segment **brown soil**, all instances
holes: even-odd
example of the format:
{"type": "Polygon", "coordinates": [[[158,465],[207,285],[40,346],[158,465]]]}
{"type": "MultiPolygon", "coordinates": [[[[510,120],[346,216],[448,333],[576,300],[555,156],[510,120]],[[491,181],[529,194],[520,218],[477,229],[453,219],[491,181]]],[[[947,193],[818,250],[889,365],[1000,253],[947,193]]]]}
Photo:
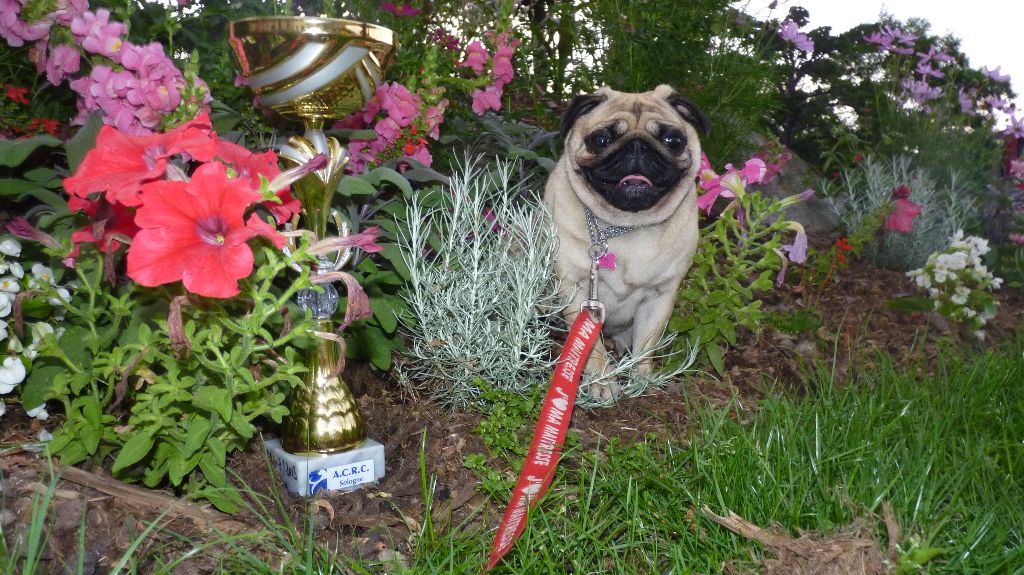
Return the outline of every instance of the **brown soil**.
{"type": "MultiPolygon", "coordinates": [[[[811,304],[822,313],[822,327],[811,333],[789,335],[768,326],[760,335],[744,334],[738,346],[728,354],[724,378],[690,377],[654,395],[621,401],[612,409],[575,412],[571,426],[585,447],[614,438],[629,442],[649,436],[683,439],[689,420],[683,396],[724,406],[736,399],[748,403],[771,390],[802,394],[809,389],[801,367],[815,359],[834,372],[839,386],[856,381],[857,374],[869,372],[884,352],[898,365],[927,370],[949,342],[972,346],[930,314],[899,312],[886,307],[888,297],[913,294],[913,284],[902,275],[858,262],[818,295],[778,289],[765,300],[765,311],[791,311],[811,304]]],[[[360,403],[372,437],[386,446],[387,474],[379,484],[350,493],[329,493],[317,496],[312,503],[280,492],[256,441],[247,452],[234,455],[229,462],[230,469],[267,508],[272,521],[291,520],[301,532],[313,509],[313,529],[317,540],[349,556],[380,560],[410,554],[409,542],[424,520],[425,504],[421,463],[429,480],[435,480],[432,516],[436,526],[472,520],[491,527],[500,511],[477,491],[478,477],[462,465],[466,455],[487,452],[475,430],[480,418],[477,414],[447,411],[430,402],[403,396],[393,384],[363,366],[350,365],[345,377],[361,395],[360,403]],[[272,501],[276,490],[282,506],[272,501]]],[[[61,480],[49,520],[49,537],[41,572],[63,572],[77,563],[83,509],[86,513],[84,573],[106,573],[155,515],[122,499],[61,480]]],[[[14,449],[0,454],[0,531],[10,545],[26,535],[34,495],[44,490],[49,478],[34,454],[14,449]]],[[[1024,314],[1021,292],[1006,288],[997,295],[1002,307],[988,337],[996,345],[1019,330],[1024,314]]],[[[1,421],[0,446],[17,445],[34,440],[42,425],[11,409],[1,421]]],[[[152,551],[171,558],[190,548],[159,532],[134,553],[136,557],[152,551]]],[[[180,570],[186,573],[206,573],[217,563],[218,547],[200,553],[180,570]]],[[[261,518],[244,510],[233,519],[262,528],[261,518]]],[[[199,540],[210,537],[192,524],[178,527],[199,540]]],[[[91,469],[99,477],[106,477],[105,470],[91,469]]],[[[265,559],[273,565],[276,560],[270,553],[265,559]]],[[[55,415],[47,425],[52,428],[58,419],[55,415]]]]}

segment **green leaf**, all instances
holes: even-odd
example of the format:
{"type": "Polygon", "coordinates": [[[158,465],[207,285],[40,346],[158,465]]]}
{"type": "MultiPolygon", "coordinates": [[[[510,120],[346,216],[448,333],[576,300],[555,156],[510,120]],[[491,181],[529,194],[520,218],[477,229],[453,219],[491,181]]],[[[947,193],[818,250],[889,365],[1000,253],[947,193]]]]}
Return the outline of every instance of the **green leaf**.
{"type": "Polygon", "coordinates": [[[213,454],[207,453],[202,456],[199,461],[199,466],[207,480],[212,485],[216,487],[226,487],[227,482],[224,465],[218,462],[213,454]]]}
{"type": "Polygon", "coordinates": [[[374,316],[377,320],[383,330],[388,333],[393,333],[397,328],[398,320],[394,309],[386,297],[375,297],[369,299],[374,316]]]}
{"type": "Polygon", "coordinates": [[[36,360],[28,374],[21,391],[22,404],[27,409],[33,409],[50,399],[54,399],[66,392],[66,387],[67,378],[65,374],[66,366],[51,363],[49,358],[36,360]]]}
{"type": "Polygon", "coordinates": [[[66,146],[67,156],[70,171],[74,173],[89,151],[95,147],[98,134],[103,125],[101,114],[97,112],[89,116],[86,122],[72,138],[68,141],[66,146]]]}
{"type": "Polygon", "coordinates": [[[189,425],[183,452],[183,457],[190,457],[200,449],[206,442],[211,428],[211,424],[210,420],[202,416],[195,416],[190,419],[189,425]]]}
{"type": "Polygon", "coordinates": [[[736,343],[736,332],[735,327],[731,321],[723,316],[719,316],[716,322],[716,324],[720,332],[725,338],[729,345],[734,346],[736,343]]]}
{"type": "Polygon", "coordinates": [[[366,174],[374,183],[378,185],[383,182],[390,183],[400,190],[404,194],[408,196],[412,194],[414,190],[409,181],[400,173],[388,167],[379,167],[366,174]]]}
{"type": "Polygon", "coordinates": [[[389,370],[392,362],[392,352],[393,346],[388,337],[377,327],[364,322],[359,329],[353,329],[353,336],[348,347],[351,357],[366,357],[374,367],[383,371],[389,370]]]}
{"type": "Polygon", "coordinates": [[[231,420],[232,414],[232,399],[226,390],[210,386],[206,386],[201,388],[193,394],[193,400],[196,406],[202,409],[219,415],[225,421],[231,420]]]}
{"type": "Polygon", "coordinates": [[[364,179],[358,176],[350,176],[343,177],[338,187],[338,192],[341,196],[350,197],[364,195],[371,195],[376,192],[376,188],[364,179]]]}
{"type": "Polygon", "coordinates": [[[147,430],[143,432],[136,432],[125,444],[116,458],[111,471],[116,474],[122,470],[137,463],[147,456],[152,449],[154,444],[154,439],[152,435],[155,430],[147,430]]]}
{"type": "Polygon", "coordinates": [[[55,137],[48,135],[41,135],[30,138],[15,140],[0,139],[0,166],[5,167],[17,167],[23,162],[35,151],[41,147],[56,147],[61,145],[62,141],[55,137]]]}
{"type": "Polygon", "coordinates": [[[932,311],[934,304],[930,298],[915,296],[891,298],[886,301],[886,306],[897,311],[910,312],[921,312],[932,311]]]}
{"type": "Polygon", "coordinates": [[[230,488],[219,488],[212,486],[207,486],[198,491],[195,495],[205,498],[221,511],[225,513],[232,514],[236,513],[240,507],[242,502],[237,490],[230,488]]]}
{"type": "Polygon", "coordinates": [[[705,345],[705,350],[712,365],[719,375],[724,373],[724,362],[723,351],[717,343],[709,343],[705,345]]]}

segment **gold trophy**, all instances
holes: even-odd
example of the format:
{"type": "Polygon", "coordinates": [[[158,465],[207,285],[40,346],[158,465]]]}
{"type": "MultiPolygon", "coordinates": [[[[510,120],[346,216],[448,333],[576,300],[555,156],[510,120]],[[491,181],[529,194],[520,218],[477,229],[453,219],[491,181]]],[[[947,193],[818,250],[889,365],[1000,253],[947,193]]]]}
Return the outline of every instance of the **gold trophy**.
{"type": "MultiPolygon", "coordinates": [[[[230,23],[228,38],[247,84],[258,97],[260,104],[304,123],[305,135],[291,137],[278,153],[283,162],[297,167],[324,153],[328,158],[327,165],[292,184],[292,189],[301,202],[302,226],[321,239],[325,238],[332,218],[342,236],[348,232],[330,206],[348,159],[346,150],[335,138],[326,136],[321,127],[324,120],[342,118],[363,108],[383,79],[383,71],[394,57],[394,32],[381,26],[348,20],[305,17],[256,17],[230,23]]],[[[312,455],[345,452],[369,441],[357,403],[341,376],[333,372],[342,349],[337,342],[319,337],[317,348],[309,354],[304,386],[294,392],[290,402],[290,413],[283,425],[281,445],[290,454],[312,455]]],[[[331,283],[324,283],[321,290],[302,290],[296,298],[300,308],[312,311],[318,332],[334,333],[331,317],[337,309],[339,297],[331,283]]],[[[339,269],[349,260],[347,251],[334,257],[320,256],[313,274],[325,274],[339,269]]],[[[318,491],[312,471],[307,492],[318,491]]],[[[284,475],[302,479],[303,474],[287,471],[284,475]]],[[[379,475],[383,475],[382,449],[379,475]]]]}

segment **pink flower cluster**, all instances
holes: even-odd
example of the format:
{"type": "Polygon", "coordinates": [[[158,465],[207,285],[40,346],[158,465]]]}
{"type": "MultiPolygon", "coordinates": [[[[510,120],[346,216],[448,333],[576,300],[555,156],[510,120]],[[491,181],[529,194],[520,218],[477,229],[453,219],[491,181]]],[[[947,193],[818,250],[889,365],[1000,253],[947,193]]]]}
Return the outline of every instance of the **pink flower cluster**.
{"type": "Polygon", "coordinates": [[[125,133],[141,135],[149,134],[159,127],[164,116],[174,111],[182,102],[182,92],[186,87],[184,76],[166,55],[161,44],[155,42],[141,46],[126,41],[127,25],[112,19],[107,8],[89,12],[87,0],[57,0],[54,11],[34,22],[26,22],[20,18],[21,10],[29,0],[0,0],[0,33],[11,46],[20,46],[27,42],[36,42],[30,51],[30,56],[40,74],[45,74],[48,81],[56,87],[81,71],[83,53],[90,58],[91,67],[88,74],[72,80],[69,86],[79,95],[78,114],[72,123],[81,124],[91,112],[102,111],[105,123],[125,133]],[[56,25],[68,27],[74,42],[51,45],[50,29],[56,25]]]}
{"type": "Polygon", "coordinates": [[[699,186],[706,192],[697,198],[698,208],[709,214],[718,197],[734,198],[744,193],[746,186],[752,184],[763,183],[768,174],[767,164],[761,158],[754,158],[747,160],[741,169],[735,169],[732,164],[725,165],[725,173],[720,175],[715,172],[706,154],[702,153],[699,177],[699,186]]]}
{"type": "Polygon", "coordinates": [[[864,37],[866,41],[877,45],[880,52],[891,52],[905,55],[909,55],[915,52],[914,45],[918,37],[897,27],[883,26],[881,30],[864,37]]]}
{"type": "Polygon", "coordinates": [[[394,14],[395,16],[406,17],[414,17],[420,14],[420,10],[407,3],[398,4],[398,5],[392,2],[383,2],[379,5],[381,10],[394,14]]]}
{"type": "Polygon", "coordinates": [[[371,165],[376,165],[390,159],[408,157],[427,166],[431,164],[432,158],[427,148],[427,137],[438,139],[440,135],[439,126],[443,123],[447,100],[442,100],[436,105],[424,107],[424,102],[420,95],[412,92],[403,85],[396,82],[387,82],[378,87],[374,96],[363,110],[336,124],[335,127],[361,129],[372,125],[377,137],[372,140],[352,140],[349,145],[349,162],[345,169],[350,173],[361,173],[371,165]]]}
{"type": "Polygon", "coordinates": [[[487,32],[486,37],[494,43],[496,49],[492,57],[480,41],[473,41],[467,46],[465,58],[457,65],[469,68],[479,77],[484,75],[489,59],[491,70],[491,84],[485,87],[475,89],[471,93],[473,111],[478,115],[483,115],[487,110],[499,111],[501,107],[501,99],[504,87],[514,78],[514,69],[511,61],[516,49],[521,41],[517,38],[512,38],[510,32],[487,32]]]}
{"type": "Polygon", "coordinates": [[[797,49],[807,54],[813,53],[814,49],[814,43],[807,35],[799,32],[799,26],[793,21],[788,19],[780,25],[779,35],[782,39],[792,44],[797,49]]]}

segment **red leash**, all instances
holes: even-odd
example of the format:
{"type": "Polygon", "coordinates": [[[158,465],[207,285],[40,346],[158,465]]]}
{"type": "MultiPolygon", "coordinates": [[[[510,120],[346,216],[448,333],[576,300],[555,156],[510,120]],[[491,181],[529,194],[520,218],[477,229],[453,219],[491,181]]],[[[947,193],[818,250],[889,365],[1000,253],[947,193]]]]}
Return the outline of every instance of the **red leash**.
{"type": "Polygon", "coordinates": [[[525,528],[528,507],[532,509],[545,493],[552,480],[563,446],[584,366],[599,335],[604,318],[603,307],[592,297],[578,315],[570,331],[564,348],[560,356],[536,426],[528,453],[511,498],[496,533],[485,571],[492,569],[512,547],[525,528]]]}

